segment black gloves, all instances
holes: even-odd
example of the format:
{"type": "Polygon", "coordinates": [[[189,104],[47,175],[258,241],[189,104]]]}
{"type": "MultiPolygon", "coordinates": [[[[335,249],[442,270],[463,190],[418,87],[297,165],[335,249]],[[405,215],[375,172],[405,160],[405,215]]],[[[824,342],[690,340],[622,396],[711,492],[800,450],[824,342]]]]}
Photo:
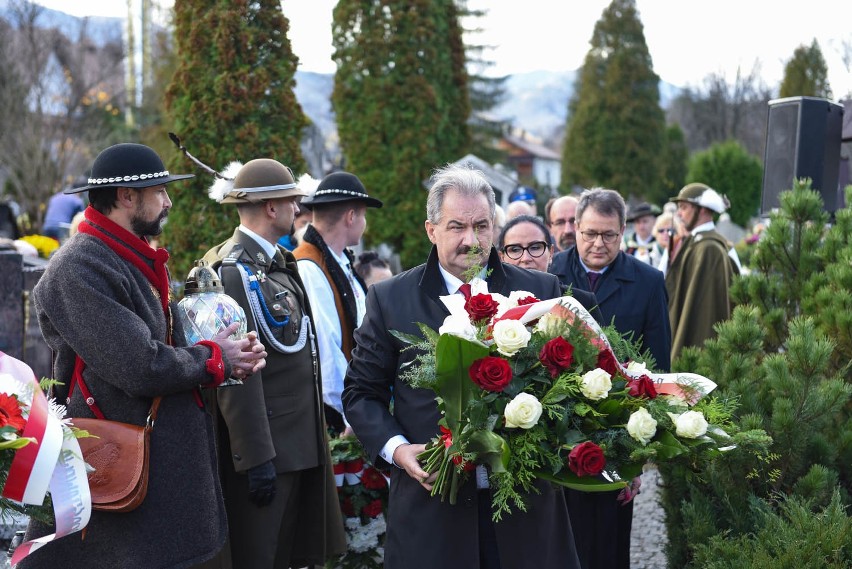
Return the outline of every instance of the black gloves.
{"type": "Polygon", "coordinates": [[[265,506],[271,503],[275,496],[276,492],[275,481],[276,483],[276,470],[271,460],[251,468],[247,471],[250,499],[256,506],[261,507],[265,506]]]}

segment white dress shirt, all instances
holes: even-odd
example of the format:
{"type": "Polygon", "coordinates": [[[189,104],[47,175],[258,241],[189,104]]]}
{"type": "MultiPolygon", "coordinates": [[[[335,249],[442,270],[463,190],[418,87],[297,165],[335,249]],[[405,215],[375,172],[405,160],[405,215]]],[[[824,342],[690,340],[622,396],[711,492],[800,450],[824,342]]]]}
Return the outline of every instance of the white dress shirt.
{"type": "MultiPolygon", "coordinates": [[[[342,350],[342,329],[339,315],[336,308],[332,286],[320,267],[310,259],[300,259],[298,263],[299,273],[307,292],[313,313],[320,359],[324,403],[330,406],[343,415],[345,424],[349,425],[343,412],[342,397],[343,383],[347,368],[347,361],[342,350]]],[[[349,279],[354,291],[357,314],[356,326],[361,325],[365,312],[365,301],[366,293],[352,274],[352,269],[348,259],[331,251],[333,257],[349,279]]]]}

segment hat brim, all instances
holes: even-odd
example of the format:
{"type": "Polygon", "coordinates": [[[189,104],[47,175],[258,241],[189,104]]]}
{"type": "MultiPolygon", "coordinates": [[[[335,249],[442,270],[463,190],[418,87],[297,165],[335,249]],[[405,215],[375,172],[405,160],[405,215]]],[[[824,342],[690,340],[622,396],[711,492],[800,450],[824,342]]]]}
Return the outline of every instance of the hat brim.
{"type": "Polygon", "coordinates": [[[365,203],[367,207],[374,208],[379,208],[383,207],[383,202],[379,199],[368,196],[361,197],[357,197],[341,195],[329,195],[327,196],[321,196],[317,199],[308,199],[304,200],[300,203],[300,207],[304,207],[310,210],[316,205],[347,202],[360,202],[365,203]]]}
{"type": "Polygon", "coordinates": [[[98,184],[90,184],[86,186],[75,188],[69,188],[63,191],[64,194],[72,194],[100,189],[109,188],[126,187],[139,189],[149,187],[167,184],[176,181],[185,179],[194,178],[196,174],[186,174],[182,175],[170,175],[166,177],[150,178],[144,180],[130,181],[125,181],[112,183],[98,184]]]}
{"type": "Polygon", "coordinates": [[[307,191],[296,188],[279,189],[264,191],[249,192],[237,189],[233,190],[222,199],[220,203],[225,204],[258,203],[266,200],[293,197],[303,197],[308,195],[307,191]]]}

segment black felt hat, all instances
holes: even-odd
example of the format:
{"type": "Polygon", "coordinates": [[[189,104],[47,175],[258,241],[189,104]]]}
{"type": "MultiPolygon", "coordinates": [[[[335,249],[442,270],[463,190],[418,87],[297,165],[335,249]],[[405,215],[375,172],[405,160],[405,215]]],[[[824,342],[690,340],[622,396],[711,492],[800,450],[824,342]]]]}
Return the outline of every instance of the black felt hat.
{"type": "Polygon", "coordinates": [[[658,206],[642,202],[631,209],[626,219],[627,222],[633,222],[640,218],[647,216],[656,216],[660,214],[661,210],[658,206]]]}
{"type": "Polygon", "coordinates": [[[314,194],[309,198],[302,201],[300,205],[312,210],[313,206],[348,201],[360,201],[365,202],[367,207],[381,208],[384,202],[369,196],[362,182],[353,174],[341,171],[327,175],[319,184],[314,194]]]}
{"type": "Polygon", "coordinates": [[[140,188],[155,186],[194,177],[194,174],[171,175],[166,169],[162,160],[156,152],[148,146],[132,143],[120,143],[105,149],[96,157],[86,186],[66,189],[63,193],[70,194],[99,189],[119,187],[140,188]]]}

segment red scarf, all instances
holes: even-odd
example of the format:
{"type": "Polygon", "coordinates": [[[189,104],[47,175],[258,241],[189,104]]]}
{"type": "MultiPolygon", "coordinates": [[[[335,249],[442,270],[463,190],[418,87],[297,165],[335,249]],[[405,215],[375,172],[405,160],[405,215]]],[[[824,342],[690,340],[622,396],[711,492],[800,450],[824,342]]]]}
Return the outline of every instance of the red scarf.
{"type": "MultiPolygon", "coordinates": [[[[163,248],[153,249],[144,238],[134,235],[89,205],[84,212],[85,220],[89,223],[81,223],[78,228],[79,232],[98,238],[106,244],[123,259],[139,269],[158,293],[166,320],[170,325],[169,296],[169,278],[166,266],[169,256],[168,252],[163,248]],[[143,260],[150,261],[151,265],[143,260]]],[[[166,342],[172,344],[170,332],[166,342]]]]}

